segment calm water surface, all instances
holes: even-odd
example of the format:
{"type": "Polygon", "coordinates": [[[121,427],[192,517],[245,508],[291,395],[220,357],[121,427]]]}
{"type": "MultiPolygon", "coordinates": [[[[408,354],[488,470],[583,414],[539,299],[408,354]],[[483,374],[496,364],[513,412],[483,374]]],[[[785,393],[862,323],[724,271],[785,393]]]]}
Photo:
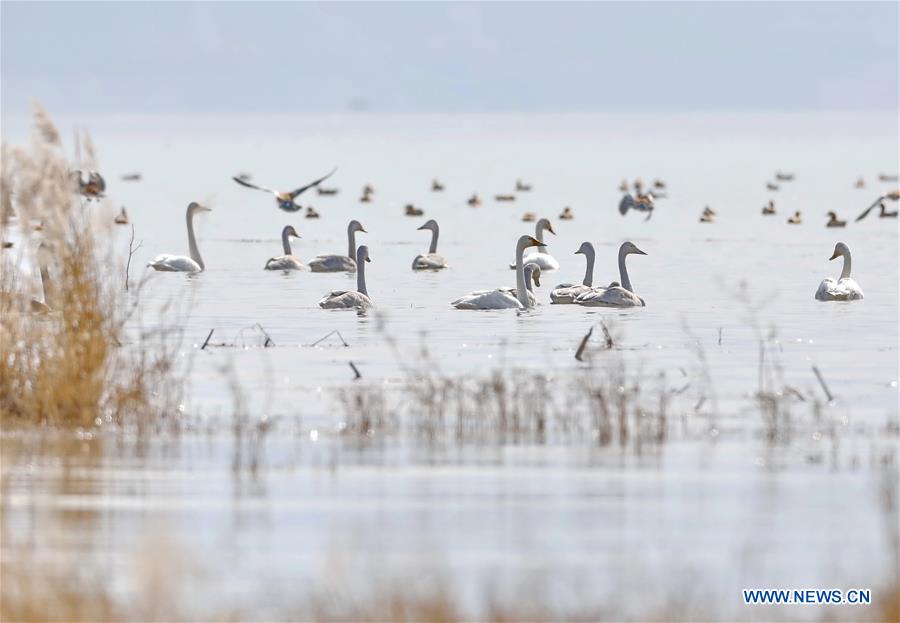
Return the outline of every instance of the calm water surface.
{"type": "MultiPolygon", "coordinates": [[[[185,441],[176,456],[161,451],[140,460],[111,451],[74,472],[85,491],[53,491],[54,462],[39,459],[13,476],[7,521],[20,538],[68,526],[65,537],[32,544],[39,555],[55,559],[84,554],[125,593],[135,588],[127,570],[140,534],[153,526],[222,576],[242,603],[259,603],[266,591],[315,584],[336,555],[362,580],[372,564],[388,576],[407,577],[423,566],[437,570],[471,605],[487,583],[513,594],[522,581],[538,581],[554,603],[597,601],[623,616],[643,616],[677,600],[691,612],[744,618],[740,588],[882,587],[897,576],[884,525],[895,519],[880,504],[884,456],[896,470],[898,394],[898,223],[873,217],[840,231],[823,227],[828,210],[850,220],[892,185],[877,182],[875,175],[899,170],[896,120],[835,115],[621,116],[431,117],[343,117],[240,119],[79,119],[92,130],[115,207],[126,205],[142,245],[134,260],[138,267],[160,252],[187,253],[184,206],[197,199],[215,210],[197,219],[198,239],[207,268],[201,275],[153,274],[144,293],[145,325],[166,300],[188,301],[183,356],[190,364],[189,413],[227,423],[233,404],[221,367],[233,364],[252,414],[290,421],[267,440],[263,474],[246,489],[234,483],[228,437],[185,441]],[[598,452],[585,445],[424,452],[399,441],[363,453],[332,438],[343,417],[334,393],[352,380],[352,360],[368,384],[395,387],[425,344],[432,365],[450,376],[516,368],[545,372],[557,389],[581,365],[572,357],[582,335],[600,321],[611,327],[628,365],[675,380],[698,370],[698,346],[706,355],[718,413],[733,434],[726,439],[675,439],[662,450],[640,458],[621,451],[598,452]],[[760,335],[774,335],[786,384],[826,402],[811,367],[818,366],[835,398],[824,418],[838,424],[839,449],[805,432],[790,446],[769,450],[760,438],[761,417],[754,407],[760,335]],[[546,240],[562,269],[543,273],[539,308],[527,311],[458,312],[448,302],[472,290],[515,284],[509,264],[517,237],[534,229],[520,218],[526,210],[551,218],[557,235],[546,240]],[[302,259],[346,251],[346,223],[355,217],[370,232],[357,238],[371,249],[366,281],[378,313],[320,310],[316,303],[332,289],[353,289],[353,275],[265,272],[265,259],[281,253],[280,228],[292,223],[302,236],[293,249],[302,259]],[[628,257],[630,279],[647,308],[615,311],[549,305],[549,290],[559,282],[580,282],[585,260],[574,252],[585,239],[597,247],[596,284],[618,279],[615,251],[630,239],[648,254],[628,257]],[[288,190],[312,179],[339,165],[329,185],[341,189],[335,197],[301,196],[322,214],[317,221],[279,212],[270,196],[237,186],[229,177],[245,170],[260,184],[288,190]],[[839,239],[853,251],[853,275],[867,295],[861,302],[822,304],[812,298],[819,281],[842,270],[828,259],[839,239]],[[617,213],[620,179],[668,182],[652,219],[617,213]],[[410,261],[428,246],[430,233],[415,230],[429,217],[441,223],[439,250],[452,266],[440,273],[413,273],[410,261]],[[517,177],[534,185],[513,203],[495,203],[492,195],[512,192],[517,177]],[[774,194],[764,187],[777,168],[797,174],[774,194]],[[67,510],[85,511],[92,521],[59,523],[67,510]],[[211,328],[216,341],[240,346],[198,350],[211,328]],[[373,204],[357,202],[364,183],[377,187],[373,204]],[[706,204],[719,214],[713,225],[697,222],[706,204]],[[257,323],[273,338],[276,347],[261,349],[257,323]],[[424,208],[424,218],[404,217],[406,202],[424,208]],[[652,598],[635,590],[649,583],[666,588],[652,598]],[[769,197],[776,201],[777,216],[759,215],[769,197]],[[141,171],[142,182],[120,182],[120,173],[141,171]],[[350,346],[333,339],[309,346],[335,329],[350,346]],[[485,205],[473,210],[465,201],[477,191],[485,205]],[[566,205],[576,213],[572,222],[555,218],[566,205]],[[803,212],[803,225],[785,224],[795,209],[803,212]],[[432,177],[447,185],[442,194],[429,191],[432,177]],[[869,182],[864,190],[853,188],[858,175],[869,182]]],[[[818,618],[823,611],[813,608],[781,615],[818,618]]],[[[697,395],[680,407],[692,418],[697,395]]],[[[128,234],[119,231],[117,243],[125,252],[128,234]]]]}

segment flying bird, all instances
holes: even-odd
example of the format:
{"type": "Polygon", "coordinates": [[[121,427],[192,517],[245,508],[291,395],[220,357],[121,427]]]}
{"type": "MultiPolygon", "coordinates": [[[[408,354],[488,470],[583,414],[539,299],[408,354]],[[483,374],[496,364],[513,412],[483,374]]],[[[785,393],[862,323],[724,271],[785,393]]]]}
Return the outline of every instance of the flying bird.
{"type": "Polygon", "coordinates": [[[255,185],[244,179],[237,177],[232,178],[235,182],[243,186],[273,194],[275,197],[278,208],[287,212],[296,212],[302,210],[302,207],[295,202],[296,198],[304,192],[309,189],[317,186],[330,177],[338,170],[335,168],[326,175],[308,184],[290,192],[282,192],[265,187],[255,185]]]}

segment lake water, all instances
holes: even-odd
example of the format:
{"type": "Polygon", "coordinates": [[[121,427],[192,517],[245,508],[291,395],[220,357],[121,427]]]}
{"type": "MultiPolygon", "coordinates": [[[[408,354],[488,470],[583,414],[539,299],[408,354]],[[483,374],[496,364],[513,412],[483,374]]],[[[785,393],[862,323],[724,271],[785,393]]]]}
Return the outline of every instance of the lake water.
{"type": "MultiPolygon", "coordinates": [[[[100,118],[63,121],[90,129],[107,179],[111,214],[126,205],[141,246],[131,277],[156,253],[187,253],[184,207],[195,200],[214,208],[197,219],[199,245],[208,269],[201,275],[153,274],[144,293],[145,325],[166,300],[185,301],[183,354],[191,369],[186,413],[226,426],[235,407],[223,366],[234,366],[250,416],[281,422],[265,441],[263,469],[245,488],[231,470],[232,440],[223,432],[189,438],[141,459],[109,447],[74,468],[75,489],[53,490],[58,464],[46,455],[10,467],[4,518],[13,543],[28,542],[31,554],[58,562],[81,555],[123,595],[137,589],[130,565],[143,533],[161,536],[226,585],[234,600],[261,617],[279,615],[270,596],[304,592],[336,576],[352,587],[371,578],[416,578],[423,567],[438,573],[468,613],[484,613],[481,595],[488,587],[515,603],[527,582],[538,586],[556,613],[595,606],[612,618],[673,616],[687,618],[876,618],[875,610],[804,607],[775,611],[743,607],[740,588],[883,588],[897,581],[897,557],[885,526],[898,519],[880,494],[897,470],[898,364],[898,221],[852,218],[893,185],[876,179],[899,171],[897,119],[886,115],[708,115],[356,116],[285,118],[100,118]],[[615,355],[651,380],[663,372],[673,385],[692,384],[672,405],[690,430],[647,455],[580,442],[427,449],[402,436],[363,450],[337,435],[345,417],[336,393],[352,384],[351,360],[363,376],[356,386],[377,387],[400,400],[407,367],[427,345],[428,367],[448,376],[540,372],[559,393],[581,372],[574,353],[584,333],[601,322],[613,331],[618,351],[605,354],[592,342],[595,362],[615,355]],[[526,210],[551,218],[556,234],[545,238],[562,269],[542,274],[541,305],[527,313],[458,311],[448,301],[473,290],[515,284],[511,262],[516,238],[535,227],[520,220],[526,210]],[[371,249],[366,279],[377,313],[319,310],[317,302],[332,289],[353,289],[355,275],[263,272],[265,259],[281,253],[280,230],[292,223],[301,235],[293,250],[301,259],[346,251],[346,225],[355,217],[369,230],[357,238],[371,249]],[[615,251],[630,239],[648,254],[627,259],[631,279],[646,308],[615,310],[549,305],[549,291],[557,282],[580,282],[585,260],[574,252],[585,239],[597,247],[596,284],[618,279],[615,251]],[[790,443],[768,446],[756,404],[760,339],[765,336],[782,369],[783,383],[806,397],[795,409],[806,413],[821,400],[822,422],[805,419],[790,443]],[[341,189],[334,197],[305,193],[299,201],[321,212],[318,221],[279,212],[270,196],[238,186],[229,177],[246,170],[258,184],[289,190],[332,169],[340,169],[326,185],[341,189]],[[864,301],[824,304],[812,298],[821,279],[841,273],[840,261],[828,262],[836,241],[848,243],[864,301]],[[669,188],[651,218],[617,212],[620,179],[665,180],[669,188]],[[451,267],[438,273],[413,273],[412,258],[427,249],[430,233],[415,230],[429,217],[441,224],[439,249],[451,267]],[[511,203],[496,203],[493,194],[512,193],[519,177],[534,186],[511,203]],[[706,358],[709,376],[704,395],[697,392],[698,348],[706,358]],[[776,193],[765,189],[777,169],[797,174],[776,193]],[[825,229],[828,210],[851,222],[846,229],[825,229]],[[819,368],[835,401],[828,402],[811,368],[819,368]],[[372,204],[357,201],[366,182],[377,188],[372,204]],[[718,212],[715,224],[697,222],[706,204],[718,212]],[[423,218],[402,215],[407,202],[425,209],[423,218]],[[213,341],[238,345],[198,349],[213,328],[213,341]],[[765,217],[759,211],[771,197],[779,214],[765,217]],[[258,322],[276,345],[261,349],[258,322]],[[141,171],[141,182],[120,182],[120,174],[141,171]],[[336,329],[350,346],[334,338],[309,345],[336,329]],[[474,191],[484,200],[480,209],[465,204],[474,191]],[[802,211],[803,225],[785,223],[794,210],[802,211]],[[556,218],[566,205],[576,214],[570,222],[556,218]],[[710,436],[704,423],[712,416],[721,430],[710,436]],[[73,510],[93,519],[66,522],[73,510]],[[432,193],[433,177],[447,189],[432,193]]],[[[215,588],[207,585],[186,601],[194,613],[215,588]]],[[[4,121],[7,138],[22,137],[22,120],[4,121]]],[[[116,244],[127,256],[128,232],[118,230],[116,244]]]]}

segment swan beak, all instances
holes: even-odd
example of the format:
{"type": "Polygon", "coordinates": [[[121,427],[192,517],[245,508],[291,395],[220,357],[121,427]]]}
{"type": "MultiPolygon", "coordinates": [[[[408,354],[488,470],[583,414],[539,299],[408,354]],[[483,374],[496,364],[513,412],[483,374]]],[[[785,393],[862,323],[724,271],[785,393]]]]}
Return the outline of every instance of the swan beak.
{"type": "Polygon", "coordinates": [[[634,253],[642,255],[647,255],[647,253],[639,249],[640,248],[635,247],[634,253]]]}
{"type": "Polygon", "coordinates": [[[530,245],[531,246],[547,246],[546,243],[543,244],[538,240],[532,237],[529,237],[530,245]]]}
{"type": "Polygon", "coordinates": [[[418,226],[417,230],[422,230],[429,229],[424,225],[419,227],[418,226]]]}
{"type": "Polygon", "coordinates": [[[837,251],[835,251],[831,257],[830,256],[829,261],[833,260],[840,256],[840,253],[837,251]]]}
{"type": "Polygon", "coordinates": [[[548,222],[546,229],[552,234],[556,235],[555,231],[553,230],[552,225],[548,222]]]}
{"type": "Polygon", "coordinates": [[[366,262],[370,263],[371,261],[370,257],[367,256],[365,259],[366,262]]]}
{"type": "Polygon", "coordinates": [[[366,230],[362,227],[360,227],[359,231],[363,233],[368,233],[367,230],[366,230]]]}
{"type": "Polygon", "coordinates": [[[202,211],[211,212],[212,210],[211,208],[204,206],[200,205],[202,206],[199,206],[199,210],[202,211]]]}
{"type": "Polygon", "coordinates": [[[584,251],[578,250],[577,251],[573,253],[576,254],[582,254],[583,252],[584,251]]]}

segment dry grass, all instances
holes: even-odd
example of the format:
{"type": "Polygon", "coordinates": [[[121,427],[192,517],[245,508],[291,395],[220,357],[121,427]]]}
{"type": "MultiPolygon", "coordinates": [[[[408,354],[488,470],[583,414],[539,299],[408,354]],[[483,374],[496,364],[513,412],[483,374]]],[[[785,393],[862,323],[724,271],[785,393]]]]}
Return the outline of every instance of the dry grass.
{"type": "MultiPolygon", "coordinates": [[[[146,423],[148,413],[156,418],[170,406],[158,404],[158,396],[178,396],[177,388],[170,385],[165,393],[160,387],[172,383],[171,369],[174,353],[149,333],[141,332],[136,337],[127,335],[126,323],[137,308],[137,295],[127,295],[122,288],[121,263],[113,255],[109,219],[100,222],[97,215],[103,213],[103,201],[87,200],[76,193],[69,171],[93,166],[91,162],[69,162],[57,131],[41,107],[35,106],[35,131],[30,145],[9,149],[4,145],[0,192],[0,200],[6,219],[0,227],[0,238],[17,237],[16,247],[3,251],[0,281],[0,316],[4,317],[0,333],[0,422],[4,427],[35,424],[86,428],[109,424],[146,423]],[[36,296],[34,273],[40,270],[44,296],[36,296]],[[157,342],[160,348],[150,349],[150,342],[157,342]]],[[[88,154],[93,160],[93,149],[86,140],[88,154]]]]}

